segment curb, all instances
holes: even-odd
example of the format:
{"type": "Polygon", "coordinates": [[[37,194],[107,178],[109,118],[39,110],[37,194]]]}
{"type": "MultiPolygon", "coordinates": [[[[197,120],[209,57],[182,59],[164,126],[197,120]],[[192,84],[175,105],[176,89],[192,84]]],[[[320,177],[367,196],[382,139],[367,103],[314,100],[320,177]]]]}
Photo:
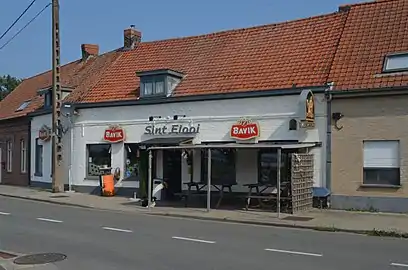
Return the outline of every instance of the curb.
{"type": "Polygon", "coordinates": [[[89,206],[78,204],[66,202],[62,202],[49,200],[36,198],[20,196],[17,195],[3,194],[0,193],[0,196],[5,197],[15,198],[19,199],[35,201],[46,203],[55,204],[59,205],[72,206],[88,209],[101,209],[103,208],[98,208],[91,206],[89,206]]]}
{"type": "Polygon", "coordinates": [[[365,235],[370,233],[370,230],[361,230],[345,229],[333,227],[321,226],[302,225],[294,224],[290,224],[275,222],[268,222],[256,221],[242,220],[227,218],[202,217],[179,214],[158,213],[146,213],[147,215],[156,216],[166,216],[179,218],[199,220],[210,221],[214,221],[228,223],[235,223],[249,225],[254,225],[272,227],[286,228],[295,229],[301,229],[318,231],[325,232],[339,232],[359,234],[363,234],[365,235]]]}

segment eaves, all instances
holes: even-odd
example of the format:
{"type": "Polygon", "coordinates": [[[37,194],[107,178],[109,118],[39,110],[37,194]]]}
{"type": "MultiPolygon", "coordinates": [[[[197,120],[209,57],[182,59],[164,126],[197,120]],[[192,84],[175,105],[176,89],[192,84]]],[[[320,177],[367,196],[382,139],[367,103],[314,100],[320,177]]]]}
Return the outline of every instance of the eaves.
{"type": "Polygon", "coordinates": [[[306,89],[310,90],[315,93],[324,93],[327,89],[327,85],[320,86],[302,87],[268,90],[255,91],[235,92],[231,93],[209,94],[200,95],[184,96],[167,97],[150,99],[149,98],[133,100],[119,101],[93,102],[95,103],[78,103],[74,104],[74,107],[80,109],[90,108],[109,107],[129,106],[146,105],[150,105],[172,103],[186,102],[205,101],[220,100],[231,99],[254,98],[276,96],[295,95],[299,95],[302,91],[306,89]]]}

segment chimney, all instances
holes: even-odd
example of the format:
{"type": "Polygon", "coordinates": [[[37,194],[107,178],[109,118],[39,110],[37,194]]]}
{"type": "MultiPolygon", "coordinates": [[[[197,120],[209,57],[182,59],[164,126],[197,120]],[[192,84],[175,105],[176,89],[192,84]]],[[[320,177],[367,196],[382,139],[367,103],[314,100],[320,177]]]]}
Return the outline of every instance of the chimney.
{"type": "Polygon", "coordinates": [[[82,56],[82,60],[85,61],[90,57],[93,56],[97,56],[99,53],[99,47],[98,45],[90,44],[82,44],[81,46],[82,56]]]}
{"type": "Polygon", "coordinates": [[[137,44],[141,42],[141,32],[135,29],[135,25],[131,25],[130,28],[124,30],[124,48],[127,49],[134,49],[137,45],[137,44]]]}
{"type": "Polygon", "coordinates": [[[352,6],[345,4],[347,5],[343,5],[339,6],[338,11],[341,12],[346,12],[350,11],[351,7],[352,6]]]}

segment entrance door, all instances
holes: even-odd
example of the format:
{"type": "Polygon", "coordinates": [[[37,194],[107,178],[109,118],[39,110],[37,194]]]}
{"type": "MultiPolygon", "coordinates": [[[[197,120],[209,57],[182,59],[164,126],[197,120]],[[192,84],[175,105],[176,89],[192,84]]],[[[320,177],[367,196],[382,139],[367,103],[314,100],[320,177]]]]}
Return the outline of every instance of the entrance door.
{"type": "Polygon", "coordinates": [[[181,185],[182,185],[181,160],[181,150],[163,150],[163,177],[165,181],[167,181],[168,186],[166,190],[166,199],[173,199],[175,193],[180,193],[182,188],[181,185]]]}

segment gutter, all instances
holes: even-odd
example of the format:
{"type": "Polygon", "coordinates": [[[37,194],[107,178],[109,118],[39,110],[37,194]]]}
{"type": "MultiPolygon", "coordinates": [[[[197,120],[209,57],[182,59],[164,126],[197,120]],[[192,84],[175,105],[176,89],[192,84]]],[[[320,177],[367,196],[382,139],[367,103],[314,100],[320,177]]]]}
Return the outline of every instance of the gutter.
{"type": "Polygon", "coordinates": [[[374,96],[379,96],[388,95],[386,96],[395,95],[403,95],[408,94],[408,86],[399,86],[395,87],[387,87],[377,88],[359,89],[339,90],[335,90],[330,92],[333,96],[333,98],[361,97],[374,96]]]}
{"type": "Polygon", "coordinates": [[[227,93],[207,94],[203,95],[181,96],[168,97],[158,98],[144,98],[135,100],[115,101],[94,102],[90,103],[77,103],[73,104],[74,107],[80,109],[90,108],[107,107],[129,106],[161,104],[170,103],[186,102],[205,101],[217,100],[232,99],[250,98],[265,97],[275,96],[294,95],[299,95],[303,90],[308,89],[315,93],[324,93],[327,86],[323,84],[322,86],[300,87],[281,89],[271,90],[251,91],[239,92],[227,93]]]}

